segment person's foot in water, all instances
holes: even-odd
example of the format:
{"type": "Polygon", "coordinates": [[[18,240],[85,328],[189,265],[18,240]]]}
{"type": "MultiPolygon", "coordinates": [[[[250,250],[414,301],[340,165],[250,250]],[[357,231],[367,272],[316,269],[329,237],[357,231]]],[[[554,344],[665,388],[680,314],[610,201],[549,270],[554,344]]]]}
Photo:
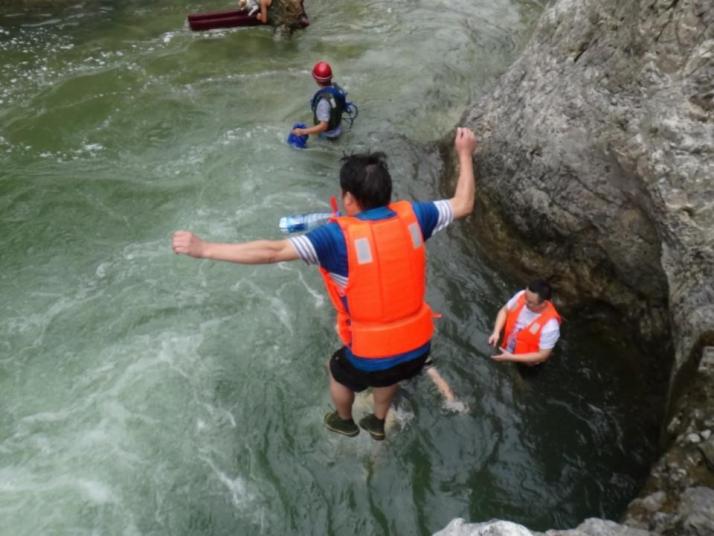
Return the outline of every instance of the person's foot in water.
{"type": "Polygon", "coordinates": [[[385,431],[384,429],[385,421],[376,417],[374,414],[369,414],[360,420],[359,423],[360,427],[367,431],[374,440],[380,441],[385,439],[385,431]]]}
{"type": "Polygon", "coordinates": [[[349,437],[353,437],[359,434],[359,429],[353,419],[343,420],[336,411],[326,413],[324,420],[325,425],[327,429],[333,432],[344,435],[349,437]]]}

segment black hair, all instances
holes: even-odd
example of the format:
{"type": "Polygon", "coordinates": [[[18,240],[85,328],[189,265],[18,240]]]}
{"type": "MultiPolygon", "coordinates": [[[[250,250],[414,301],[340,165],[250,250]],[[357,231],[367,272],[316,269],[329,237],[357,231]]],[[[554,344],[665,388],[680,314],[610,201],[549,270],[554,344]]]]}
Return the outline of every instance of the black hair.
{"type": "Polygon", "coordinates": [[[552,295],[552,289],[551,285],[547,282],[543,280],[538,279],[532,281],[528,284],[527,289],[532,292],[537,294],[541,300],[541,302],[546,300],[550,300],[552,295]]]}
{"type": "Polygon", "coordinates": [[[388,205],[391,199],[392,189],[392,182],[386,162],[386,155],[381,152],[346,155],[341,159],[342,165],[340,172],[340,185],[343,193],[348,192],[354,197],[361,209],[365,210],[388,205]]]}

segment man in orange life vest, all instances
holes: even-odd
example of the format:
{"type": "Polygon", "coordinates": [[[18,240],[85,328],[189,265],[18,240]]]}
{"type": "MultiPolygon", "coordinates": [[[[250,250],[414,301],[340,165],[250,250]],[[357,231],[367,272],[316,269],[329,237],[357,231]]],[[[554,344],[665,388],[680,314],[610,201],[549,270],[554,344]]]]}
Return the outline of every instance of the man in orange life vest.
{"type": "Polygon", "coordinates": [[[550,300],[552,292],[550,285],[541,279],[530,283],[526,289],[517,293],[499,310],[492,333],[488,340],[489,344],[495,348],[498,344],[501,333],[505,326],[503,342],[500,348],[501,352],[491,358],[496,361],[508,361],[531,366],[537,365],[544,362],[549,358],[560,335],[560,327],[561,318],[550,300]]]}
{"type": "Polygon", "coordinates": [[[194,257],[248,264],[264,264],[301,259],[310,264],[318,265],[337,315],[337,330],[343,345],[328,361],[331,397],[336,410],[325,415],[325,426],[331,431],[351,437],[360,432],[351,415],[355,393],[372,387],[375,412],[363,418],[359,424],[376,440],[384,439],[384,421],[399,383],[418,374],[427,362],[433,331],[433,313],[425,301],[426,282],[425,241],[456,219],[464,218],[473,211],[475,192],[473,161],[476,139],[471,129],[457,128],[454,144],[460,166],[456,189],[453,198],[431,202],[390,202],[392,185],[383,153],[361,154],[344,157],[340,175],[343,215],[303,235],[283,240],[226,244],[206,242],[188,231],[177,231],[173,237],[173,252],[194,257]]]}

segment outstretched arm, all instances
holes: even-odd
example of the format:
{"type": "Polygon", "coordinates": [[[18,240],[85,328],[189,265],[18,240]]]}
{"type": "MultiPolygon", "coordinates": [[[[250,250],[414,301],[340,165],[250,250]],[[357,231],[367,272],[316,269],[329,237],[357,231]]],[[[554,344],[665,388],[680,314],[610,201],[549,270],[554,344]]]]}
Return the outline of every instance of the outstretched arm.
{"type": "Polygon", "coordinates": [[[246,264],[267,264],[295,260],[299,258],[296,250],[289,240],[280,240],[276,241],[262,240],[240,243],[218,243],[208,242],[188,231],[178,231],[173,234],[172,245],[173,251],[177,254],[187,255],[192,257],[246,264]]]}
{"type": "Polygon", "coordinates": [[[528,353],[518,354],[514,354],[501,347],[500,349],[501,353],[491,357],[495,361],[507,361],[532,365],[546,361],[550,356],[552,352],[552,349],[546,349],[528,353]]]}
{"type": "Polygon", "coordinates": [[[475,135],[471,129],[459,127],[457,130],[454,142],[454,147],[458,156],[459,164],[459,175],[456,188],[454,195],[450,200],[455,219],[463,218],[469,215],[473,210],[475,198],[475,181],[473,167],[473,153],[477,144],[475,135]]]}

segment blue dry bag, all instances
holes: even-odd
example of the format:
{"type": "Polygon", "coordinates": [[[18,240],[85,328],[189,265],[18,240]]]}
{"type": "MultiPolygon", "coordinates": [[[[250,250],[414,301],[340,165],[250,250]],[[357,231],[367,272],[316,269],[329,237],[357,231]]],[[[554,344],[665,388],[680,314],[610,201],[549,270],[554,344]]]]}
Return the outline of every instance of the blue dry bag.
{"type": "Polygon", "coordinates": [[[300,136],[296,135],[292,132],[292,129],[299,128],[306,128],[306,125],[303,123],[295,123],[292,128],[287,138],[287,143],[293,147],[297,149],[305,149],[307,144],[308,135],[304,135],[300,136]]]}

